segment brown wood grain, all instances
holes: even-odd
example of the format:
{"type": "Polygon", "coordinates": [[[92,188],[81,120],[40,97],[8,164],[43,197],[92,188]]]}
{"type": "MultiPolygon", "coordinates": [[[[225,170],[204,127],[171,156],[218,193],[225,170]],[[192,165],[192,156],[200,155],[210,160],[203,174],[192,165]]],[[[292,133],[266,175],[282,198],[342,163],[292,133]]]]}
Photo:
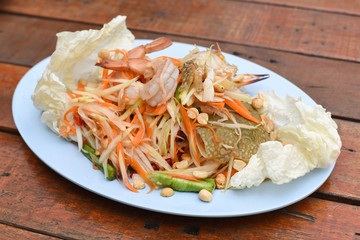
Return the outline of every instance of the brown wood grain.
{"type": "MultiPolygon", "coordinates": [[[[103,238],[116,239],[131,239],[144,238],[151,239],[176,237],[178,239],[183,239],[191,237],[203,239],[236,239],[241,237],[245,238],[288,239],[306,239],[321,238],[352,239],[358,231],[358,217],[360,213],[360,207],[346,204],[312,198],[308,198],[284,209],[269,213],[246,217],[223,219],[182,217],[150,212],[128,206],[106,199],[82,189],[63,178],[50,169],[44,164],[28,149],[19,136],[4,133],[0,133],[0,159],[2,159],[2,166],[0,172],[0,221],[40,231],[50,232],[55,236],[62,238],[89,239],[103,238]]],[[[119,184],[119,191],[123,191],[119,184]]]]}
{"type": "Polygon", "coordinates": [[[360,5],[359,1],[355,0],[343,0],[339,1],[319,0],[315,0],[317,1],[311,0],[239,0],[241,1],[252,2],[272,4],[275,4],[283,6],[298,7],[304,8],[315,9],[321,11],[328,11],[332,12],[349,14],[360,15],[360,5]]]}
{"type": "Polygon", "coordinates": [[[360,203],[360,190],[359,186],[360,178],[360,166],[356,163],[357,159],[360,159],[360,123],[358,123],[340,120],[335,120],[338,125],[338,130],[340,134],[343,146],[341,152],[331,176],[319,190],[320,192],[325,193],[329,193],[333,195],[338,195],[338,193],[342,193],[338,196],[347,196],[347,198],[354,199],[360,203]]]}
{"type": "Polygon", "coordinates": [[[11,131],[15,131],[16,128],[12,116],[12,112],[11,108],[12,104],[12,97],[18,82],[22,77],[28,70],[30,68],[14,65],[8,64],[4,64],[0,63],[0,80],[1,84],[0,93],[0,103],[1,101],[0,110],[0,128],[4,128],[11,131]]]}
{"type": "Polygon", "coordinates": [[[7,12],[17,13],[82,22],[102,24],[119,14],[128,15],[128,25],[131,29],[142,30],[200,38],[275,49],[292,52],[356,61],[360,61],[360,33],[359,16],[344,15],[264,4],[256,4],[247,2],[229,1],[180,1],[170,2],[158,0],[154,1],[142,1],[139,5],[138,1],[97,0],[91,1],[50,1],[40,0],[28,2],[9,0],[1,1],[0,9],[7,12]],[[83,11],[78,11],[79,7],[83,11]]]}
{"type": "MultiPolygon", "coordinates": [[[[242,46],[228,43],[220,42],[220,45],[223,51],[234,54],[257,63],[274,71],[281,75],[298,86],[308,94],[318,103],[322,105],[334,115],[345,118],[360,119],[360,110],[357,106],[358,102],[356,97],[348,97],[355,96],[360,92],[360,87],[356,76],[360,75],[360,68],[358,63],[314,57],[261,48],[242,46]]],[[[2,42],[4,47],[0,48],[0,61],[29,66],[33,65],[47,56],[51,55],[55,48],[56,39],[55,35],[57,32],[67,30],[72,31],[100,27],[95,25],[65,22],[21,16],[16,16],[5,14],[0,14],[0,28],[3,32],[0,35],[0,42],[2,42]],[[21,41],[29,35],[33,35],[26,41],[21,41]],[[16,44],[5,40],[12,39],[16,44]],[[14,29],[15,25],[19,27],[14,29]]],[[[206,46],[210,46],[213,41],[188,38],[174,35],[166,35],[177,41],[206,46]]],[[[153,39],[162,35],[161,34],[138,31],[132,31],[137,38],[148,38],[153,39]]],[[[9,72],[4,74],[14,75],[16,76],[5,76],[8,78],[19,79],[18,69],[14,69],[12,74],[8,66],[9,72]]],[[[12,120],[10,115],[7,120],[1,120],[0,124],[9,124],[12,120]]],[[[3,97],[7,99],[7,103],[11,102],[9,92],[5,92],[3,97]]]]}
{"type": "Polygon", "coordinates": [[[42,233],[38,233],[25,230],[20,228],[2,224],[0,224],[0,230],[1,234],[0,238],[3,239],[13,239],[32,240],[47,240],[49,239],[51,240],[60,239],[55,237],[45,235],[42,233]]]}

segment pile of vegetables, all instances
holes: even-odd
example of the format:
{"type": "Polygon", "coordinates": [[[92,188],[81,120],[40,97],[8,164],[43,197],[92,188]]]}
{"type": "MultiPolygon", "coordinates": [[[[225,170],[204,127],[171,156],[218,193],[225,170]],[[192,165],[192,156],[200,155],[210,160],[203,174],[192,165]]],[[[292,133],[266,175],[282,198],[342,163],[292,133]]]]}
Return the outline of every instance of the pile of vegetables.
{"type": "MultiPolygon", "coordinates": [[[[129,90],[141,91],[150,80],[143,74],[128,67],[113,67],[129,62],[128,51],[121,49],[99,51],[99,65],[103,67],[101,81],[97,83],[89,82],[85,79],[79,79],[77,89],[66,92],[70,99],[67,110],[61,120],[60,131],[61,136],[78,143],[78,147],[93,163],[95,169],[100,169],[109,180],[120,179],[130,191],[139,192],[130,182],[130,176],[136,172],[150,187],[151,192],[157,184],[169,186],[179,191],[198,191],[205,189],[211,192],[215,187],[215,177],[220,173],[226,173],[229,181],[234,160],[245,155],[240,151],[246,149],[242,141],[242,132],[256,131],[260,133],[252,139],[257,143],[252,145],[252,154],[256,153],[256,146],[269,139],[268,134],[264,131],[260,116],[254,108],[248,104],[252,99],[241,91],[240,87],[256,81],[264,79],[264,75],[237,74],[237,68],[227,63],[218,46],[217,51],[211,48],[205,51],[200,51],[196,48],[182,59],[176,59],[164,56],[156,59],[142,58],[152,64],[168,60],[179,71],[175,89],[170,98],[153,107],[139,95],[135,98],[129,96],[129,90]],[[222,129],[227,130],[227,136],[222,135],[222,129]],[[231,144],[226,141],[229,137],[234,140],[231,144]],[[202,173],[201,177],[196,176],[196,172],[202,173]],[[213,154],[215,150],[221,154],[213,154]]],[[[165,74],[159,78],[165,86],[169,80],[165,74]]]]}

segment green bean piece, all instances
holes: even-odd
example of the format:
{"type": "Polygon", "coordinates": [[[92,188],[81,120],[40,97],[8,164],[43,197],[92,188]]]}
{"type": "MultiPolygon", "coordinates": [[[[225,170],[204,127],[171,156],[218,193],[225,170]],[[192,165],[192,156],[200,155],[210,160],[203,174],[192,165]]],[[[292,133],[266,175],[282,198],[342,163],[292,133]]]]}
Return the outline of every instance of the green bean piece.
{"type": "Polygon", "coordinates": [[[164,172],[156,171],[149,173],[147,176],[150,180],[156,183],[159,182],[163,185],[171,188],[177,191],[186,192],[199,192],[203,189],[205,189],[211,192],[214,190],[215,186],[215,179],[207,179],[196,181],[192,181],[179,178],[173,177],[169,175],[164,172]]]}
{"type": "MultiPolygon", "coordinates": [[[[104,174],[104,169],[102,164],[99,161],[99,157],[96,155],[95,150],[86,144],[84,144],[82,149],[81,151],[90,161],[94,163],[96,167],[98,167],[104,174]]],[[[111,166],[108,162],[107,167],[107,174],[108,174],[107,178],[111,181],[116,179],[116,172],[113,166],[111,166]]]]}

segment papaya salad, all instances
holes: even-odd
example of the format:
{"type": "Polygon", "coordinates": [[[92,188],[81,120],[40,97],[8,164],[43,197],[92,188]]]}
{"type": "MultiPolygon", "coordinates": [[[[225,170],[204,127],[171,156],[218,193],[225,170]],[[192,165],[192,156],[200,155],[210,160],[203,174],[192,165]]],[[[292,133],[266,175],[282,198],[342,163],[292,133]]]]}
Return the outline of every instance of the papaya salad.
{"type": "Polygon", "coordinates": [[[151,191],[155,188],[164,187],[160,195],[167,197],[178,191],[198,192],[201,200],[210,202],[213,189],[231,189],[257,186],[267,178],[280,185],[303,175],[315,168],[330,166],[337,158],[341,144],[336,125],[321,106],[311,108],[294,98],[281,99],[273,92],[252,97],[245,93],[243,87],[268,78],[268,74],[256,74],[238,73],[238,67],[227,62],[217,43],[203,52],[196,47],[181,58],[171,56],[149,57],[150,53],[161,51],[171,46],[172,42],[169,38],[161,37],[144,45],[130,48],[133,37],[126,27],[124,17],[118,16],[102,29],[71,33],[67,32],[58,34],[57,48],[33,95],[34,104],[43,111],[42,120],[61,137],[77,143],[78,149],[93,163],[93,168],[101,171],[108,180],[118,180],[134,193],[148,185],[151,191]],[[314,124],[325,126],[320,129],[309,129],[314,124]]]}

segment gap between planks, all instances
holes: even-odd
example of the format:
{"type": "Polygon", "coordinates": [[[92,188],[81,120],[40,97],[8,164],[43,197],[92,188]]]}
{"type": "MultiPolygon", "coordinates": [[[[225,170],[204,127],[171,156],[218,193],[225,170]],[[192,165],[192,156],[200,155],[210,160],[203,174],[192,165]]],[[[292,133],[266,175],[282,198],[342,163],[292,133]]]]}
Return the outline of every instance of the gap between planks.
{"type": "Polygon", "coordinates": [[[260,1],[252,0],[228,0],[231,1],[238,2],[242,2],[254,4],[265,5],[280,7],[290,8],[299,9],[310,11],[321,12],[335,14],[341,15],[356,16],[360,16],[360,14],[347,12],[345,11],[338,11],[326,9],[322,9],[307,7],[298,5],[294,5],[283,3],[264,2],[260,1]]]}
{"type": "MultiPolygon", "coordinates": [[[[349,62],[359,63],[359,61],[352,59],[347,59],[339,57],[324,56],[322,55],[309,53],[276,48],[259,45],[254,45],[243,43],[237,43],[230,41],[222,40],[215,38],[200,37],[189,34],[183,34],[169,33],[160,31],[150,30],[144,28],[136,27],[127,27],[130,31],[134,30],[148,33],[161,34],[165,34],[169,36],[185,37],[191,39],[204,40],[208,41],[212,41],[220,43],[225,43],[237,45],[247,47],[254,47],[264,49],[277,51],[286,53],[290,53],[302,55],[306,56],[322,58],[324,59],[339,60],[349,62]]],[[[35,18],[53,21],[73,23],[83,24],[87,24],[92,25],[97,27],[101,27],[104,25],[92,22],[76,20],[71,20],[64,18],[59,18],[43,16],[34,15],[9,11],[5,11],[3,10],[0,14],[4,14],[13,15],[21,17],[26,17],[35,18]]],[[[244,1],[242,2],[252,3],[251,1],[244,1]]],[[[275,3],[270,5],[276,5],[275,3]]],[[[6,63],[12,63],[8,62],[3,62],[6,63]]],[[[255,4],[259,2],[254,2],[255,4]]],[[[231,0],[234,1],[236,0],[231,0]]],[[[23,65],[26,66],[28,65],[23,65]]]]}
{"type": "Polygon", "coordinates": [[[27,227],[22,225],[16,224],[9,222],[1,220],[0,219],[0,224],[7,225],[5,226],[10,226],[16,228],[26,231],[34,233],[43,235],[54,238],[68,240],[76,240],[75,238],[71,238],[59,235],[53,234],[49,232],[40,230],[27,227]]]}

